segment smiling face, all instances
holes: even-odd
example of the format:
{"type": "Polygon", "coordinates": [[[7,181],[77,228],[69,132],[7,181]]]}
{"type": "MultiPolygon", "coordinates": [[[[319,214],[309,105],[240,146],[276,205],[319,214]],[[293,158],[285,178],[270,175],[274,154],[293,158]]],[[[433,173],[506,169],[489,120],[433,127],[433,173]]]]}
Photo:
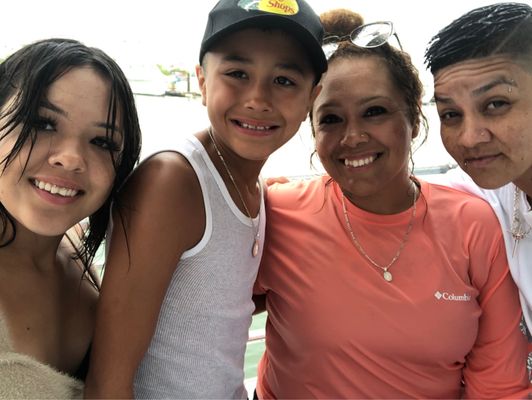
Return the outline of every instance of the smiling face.
{"type": "Polygon", "coordinates": [[[462,62],[442,69],[435,76],[435,98],[441,122],[441,130],[442,140],[448,152],[473,179],[479,186],[491,189],[499,187],[512,181],[529,189],[532,194],[532,73],[521,65],[501,55],[462,62]]]}
{"type": "MultiPolygon", "coordinates": [[[[50,85],[45,97],[41,101],[38,120],[34,123],[36,141],[30,154],[31,141],[27,141],[19,153],[0,175],[0,201],[18,224],[35,233],[46,236],[60,236],[73,225],[93,213],[102,206],[109,194],[115,177],[114,169],[109,149],[119,152],[121,145],[119,133],[113,141],[106,133],[110,89],[107,81],[90,67],[70,69],[50,85]]],[[[21,129],[20,125],[0,143],[0,160],[10,153],[21,129]]]]}
{"type": "Polygon", "coordinates": [[[316,89],[313,83],[315,75],[306,54],[298,42],[286,33],[276,30],[247,29],[228,35],[205,55],[203,68],[197,70],[204,105],[206,105],[214,133],[222,146],[228,148],[242,158],[263,161],[274,151],[289,140],[297,131],[302,121],[306,119],[316,89]]]}
{"type": "Polygon", "coordinates": [[[408,167],[410,144],[414,133],[412,126],[407,117],[407,107],[403,97],[390,78],[387,67],[377,56],[366,57],[338,59],[329,65],[329,69],[322,81],[322,90],[314,103],[312,121],[316,142],[316,150],[325,169],[344,191],[350,194],[349,199],[360,207],[371,210],[373,206],[387,208],[386,201],[405,197],[411,205],[411,195],[407,194],[410,185],[408,167]]]}

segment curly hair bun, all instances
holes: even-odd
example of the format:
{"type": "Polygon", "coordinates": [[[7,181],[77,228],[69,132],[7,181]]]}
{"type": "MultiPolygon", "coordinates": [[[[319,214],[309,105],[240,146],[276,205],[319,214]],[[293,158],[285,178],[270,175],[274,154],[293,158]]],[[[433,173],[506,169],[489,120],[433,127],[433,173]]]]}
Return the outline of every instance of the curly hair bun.
{"type": "Polygon", "coordinates": [[[325,36],[337,36],[341,37],[349,35],[356,28],[364,24],[363,16],[353,11],[346,9],[340,8],[324,12],[319,16],[325,32],[325,36]]]}

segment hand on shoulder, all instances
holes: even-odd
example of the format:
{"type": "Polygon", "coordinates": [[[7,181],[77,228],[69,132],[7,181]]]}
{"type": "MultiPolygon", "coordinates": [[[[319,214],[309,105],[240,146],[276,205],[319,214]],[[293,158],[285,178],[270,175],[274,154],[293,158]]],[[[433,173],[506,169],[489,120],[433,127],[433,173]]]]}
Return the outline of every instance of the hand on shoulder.
{"type": "Polygon", "coordinates": [[[278,177],[270,177],[265,179],[265,182],[267,186],[271,186],[276,183],[277,183],[281,184],[290,182],[289,178],[288,178],[284,176],[280,176],[278,177]]]}

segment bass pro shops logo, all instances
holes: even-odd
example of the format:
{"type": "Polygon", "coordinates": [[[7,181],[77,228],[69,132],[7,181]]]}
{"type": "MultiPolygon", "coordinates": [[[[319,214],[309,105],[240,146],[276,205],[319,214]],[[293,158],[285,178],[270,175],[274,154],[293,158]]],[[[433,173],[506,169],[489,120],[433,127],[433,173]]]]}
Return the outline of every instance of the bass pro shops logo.
{"type": "Polygon", "coordinates": [[[471,296],[465,293],[462,295],[457,295],[453,293],[444,292],[436,291],[434,295],[435,298],[439,300],[446,301],[469,301],[471,300],[471,296]]]}
{"type": "Polygon", "coordinates": [[[238,6],[248,11],[252,10],[263,11],[263,12],[276,14],[289,16],[297,14],[299,11],[299,6],[296,0],[241,0],[238,2],[238,6]]]}

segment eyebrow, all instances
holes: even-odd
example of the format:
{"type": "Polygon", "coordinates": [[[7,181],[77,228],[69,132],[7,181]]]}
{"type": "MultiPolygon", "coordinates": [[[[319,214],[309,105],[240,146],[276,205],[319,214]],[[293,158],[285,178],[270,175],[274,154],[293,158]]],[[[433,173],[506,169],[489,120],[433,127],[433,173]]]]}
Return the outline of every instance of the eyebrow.
{"type": "Polygon", "coordinates": [[[46,99],[43,99],[40,103],[40,107],[42,107],[48,109],[65,117],[68,117],[68,113],[64,110],[58,107],[46,99]]]}
{"type": "MultiPolygon", "coordinates": [[[[497,86],[502,85],[509,85],[514,87],[518,87],[516,83],[513,79],[508,79],[504,77],[500,77],[495,79],[480,87],[473,90],[472,91],[473,96],[477,97],[487,92],[497,86]]],[[[445,98],[434,95],[433,99],[437,102],[447,104],[452,102],[451,98],[445,98]]]]}
{"type": "Polygon", "coordinates": [[[431,101],[433,101],[437,103],[448,104],[452,103],[452,102],[451,98],[447,97],[446,98],[438,96],[436,94],[432,97],[431,101]]]}
{"type": "MultiPolygon", "coordinates": [[[[40,107],[42,107],[58,114],[59,114],[67,119],[69,115],[68,112],[64,110],[52,103],[48,100],[47,99],[43,99],[40,103],[40,107]]],[[[111,131],[113,131],[113,126],[110,124],[106,122],[100,122],[95,124],[96,127],[105,129],[111,131]]],[[[122,133],[122,129],[117,125],[115,125],[114,130],[120,133],[122,133]]]]}
{"type": "MultiPolygon", "coordinates": [[[[390,100],[388,97],[379,95],[374,95],[376,96],[371,96],[364,98],[360,101],[356,103],[357,105],[364,106],[368,103],[377,100],[390,100]]],[[[332,100],[319,105],[316,109],[316,111],[320,111],[325,108],[333,108],[338,107],[342,105],[342,101],[332,100]]]]}
{"type": "Polygon", "coordinates": [[[502,84],[509,85],[514,87],[518,87],[517,86],[514,80],[509,80],[503,77],[494,80],[472,91],[473,95],[476,96],[483,94],[495,87],[499,85],[504,85],[502,84]]]}
{"type": "Polygon", "coordinates": [[[338,106],[339,102],[335,101],[330,101],[319,105],[316,109],[316,112],[321,112],[323,109],[334,108],[338,106]]]}
{"type": "MultiPolygon", "coordinates": [[[[278,62],[275,66],[280,69],[292,71],[300,74],[301,75],[305,75],[305,71],[299,63],[295,62],[278,62]]],[[[228,54],[222,58],[222,62],[236,62],[250,65],[254,62],[249,58],[236,54],[228,54]]]]}

